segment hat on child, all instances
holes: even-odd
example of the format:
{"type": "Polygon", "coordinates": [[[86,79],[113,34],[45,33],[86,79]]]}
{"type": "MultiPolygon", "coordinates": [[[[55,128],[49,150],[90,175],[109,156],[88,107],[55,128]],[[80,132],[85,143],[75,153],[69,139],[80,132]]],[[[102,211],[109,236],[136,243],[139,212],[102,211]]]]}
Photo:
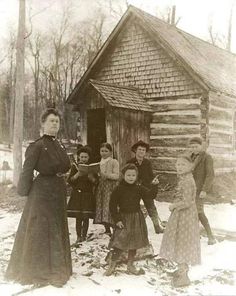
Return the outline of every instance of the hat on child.
{"type": "Polygon", "coordinates": [[[140,140],[134,144],[131,148],[132,151],[135,152],[136,152],[137,148],[140,146],[146,148],[146,151],[148,151],[150,147],[149,144],[141,140],[140,140]]]}
{"type": "Polygon", "coordinates": [[[202,145],[202,138],[198,137],[193,137],[189,140],[189,144],[197,144],[202,145]]]}

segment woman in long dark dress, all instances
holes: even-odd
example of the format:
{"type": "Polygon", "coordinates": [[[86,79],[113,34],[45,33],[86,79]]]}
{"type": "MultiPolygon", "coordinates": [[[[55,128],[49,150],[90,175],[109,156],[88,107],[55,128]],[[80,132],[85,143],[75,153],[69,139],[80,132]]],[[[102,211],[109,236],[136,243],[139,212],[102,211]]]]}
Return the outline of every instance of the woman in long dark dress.
{"type": "Polygon", "coordinates": [[[64,179],[64,174],[70,169],[70,162],[64,147],[60,144],[56,138],[60,124],[59,112],[54,109],[47,109],[41,117],[41,121],[44,133],[42,137],[30,144],[26,151],[24,164],[17,188],[19,195],[24,196],[28,196],[16,235],[14,244],[9,264],[6,273],[6,279],[13,280],[25,284],[29,284],[62,286],[66,283],[72,273],[72,269],[68,227],[66,213],[66,187],[64,179]],[[34,180],[34,169],[39,173],[34,180]]]}

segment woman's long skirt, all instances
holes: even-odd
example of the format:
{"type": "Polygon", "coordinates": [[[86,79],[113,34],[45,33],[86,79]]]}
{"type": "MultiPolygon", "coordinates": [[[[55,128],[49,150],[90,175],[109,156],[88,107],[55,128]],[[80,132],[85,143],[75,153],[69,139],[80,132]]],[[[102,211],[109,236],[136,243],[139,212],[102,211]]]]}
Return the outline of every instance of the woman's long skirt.
{"type": "Polygon", "coordinates": [[[56,176],[45,176],[39,175],[34,181],[25,206],[18,228],[9,264],[5,275],[7,279],[17,281],[23,284],[49,284],[62,285],[66,283],[72,273],[72,269],[70,248],[68,226],[66,212],[66,188],[64,180],[56,176]]]}

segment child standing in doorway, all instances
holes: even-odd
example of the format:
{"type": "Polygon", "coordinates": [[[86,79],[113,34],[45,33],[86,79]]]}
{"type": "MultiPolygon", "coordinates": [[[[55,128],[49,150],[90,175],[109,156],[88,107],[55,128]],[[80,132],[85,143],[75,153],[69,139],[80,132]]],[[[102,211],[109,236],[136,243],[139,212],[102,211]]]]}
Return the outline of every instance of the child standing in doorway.
{"type": "Polygon", "coordinates": [[[137,167],[133,164],[127,164],[122,171],[123,178],[118,186],[114,190],[111,195],[110,208],[111,214],[116,226],[109,247],[113,249],[111,259],[108,270],[104,273],[107,277],[114,273],[118,259],[123,251],[128,251],[128,258],[127,273],[137,275],[141,273],[133,264],[137,249],[147,246],[149,244],[148,237],[147,228],[144,216],[140,208],[140,201],[142,198],[150,216],[157,215],[156,209],[153,203],[153,198],[157,192],[157,184],[160,182],[156,179],[153,181],[152,188],[148,189],[141,185],[136,184],[138,173],[137,167]]]}
{"type": "Polygon", "coordinates": [[[191,284],[188,275],[189,264],[193,265],[200,264],[201,259],[200,246],[199,224],[197,210],[195,201],[196,193],[196,186],[191,172],[193,164],[189,155],[183,155],[178,157],[176,164],[176,168],[178,177],[179,178],[176,197],[173,203],[169,207],[171,214],[164,233],[160,251],[160,257],[161,257],[178,264],[178,269],[173,275],[173,286],[178,287],[185,286],[191,284]]]}
{"type": "MultiPolygon", "coordinates": [[[[95,203],[94,188],[97,180],[96,176],[91,174],[85,175],[78,171],[76,163],[75,162],[72,166],[67,182],[72,186],[72,190],[71,197],[68,203],[67,209],[67,213],[68,217],[72,217],[76,218],[76,227],[77,239],[75,243],[76,244],[86,240],[86,238],[89,226],[89,218],[94,219],[95,209],[95,203]]],[[[91,156],[91,149],[87,146],[79,147],[77,153],[78,163],[84,164],[88,164],[91,156]]]]}

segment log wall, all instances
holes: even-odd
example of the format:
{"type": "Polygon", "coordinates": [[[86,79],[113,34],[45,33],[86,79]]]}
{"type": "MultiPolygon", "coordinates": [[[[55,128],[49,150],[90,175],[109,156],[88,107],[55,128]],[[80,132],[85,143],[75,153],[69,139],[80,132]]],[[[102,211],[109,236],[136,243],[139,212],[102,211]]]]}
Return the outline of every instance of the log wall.
{"type": "Polygon", "coordinates": [[[200,135],[202,126],[202,117],[201,106],[203,102],[202,95],[198,95],[184,96],[180,96],[172,98],[165,98],[149,101],[155,111],[152,116],[150,141],[151,147],[151,156],[153,167],[156,172],[160,172],[175,173],[175,164],[177,156],[185,151],[188,145],[189,138],[200,135]]]}
{"type": "MultiPolygon", "coordinates": [[[[205,108],[205,102],[202,98],[203,91],[199,86],[179,64],[171,58],[161,45],[153,42],[148,34],[135,21],[130,20],[123,29],[113,46],[107,54],[105,59],[99,66],[94,75],[94,79],[127,86],[133,86],[137,87],[147,100],[153,109],[152,119],[149,127],[150,133],[150,146],[151,144],[150,156],[153,162],[154,169],[161,172],[165,171],[173,173],[175,169],[176,156],[185,150],[189,137],[202,134],[205,138],[206,128],[206,122],[205,115],[202,123],[205,108]]],[[[128,127],[132,139],[139,138],[137,126],[133,132],[134,121],[128,127]]],[[[127,149],[130,149],[127,144],[127,149]]]]}
{"type": "Polygon", "coordinates": [[[209,145],[208,150],[214,158],[214,162],[215,168],[217,173],[226,172],[232,171],[236,169],[236,161],[235,132],[236,132],[235,127],[236,100],[236,99],[228,96],[221,93],[209,92],[209,109],[208,118],[209,145]]]}

